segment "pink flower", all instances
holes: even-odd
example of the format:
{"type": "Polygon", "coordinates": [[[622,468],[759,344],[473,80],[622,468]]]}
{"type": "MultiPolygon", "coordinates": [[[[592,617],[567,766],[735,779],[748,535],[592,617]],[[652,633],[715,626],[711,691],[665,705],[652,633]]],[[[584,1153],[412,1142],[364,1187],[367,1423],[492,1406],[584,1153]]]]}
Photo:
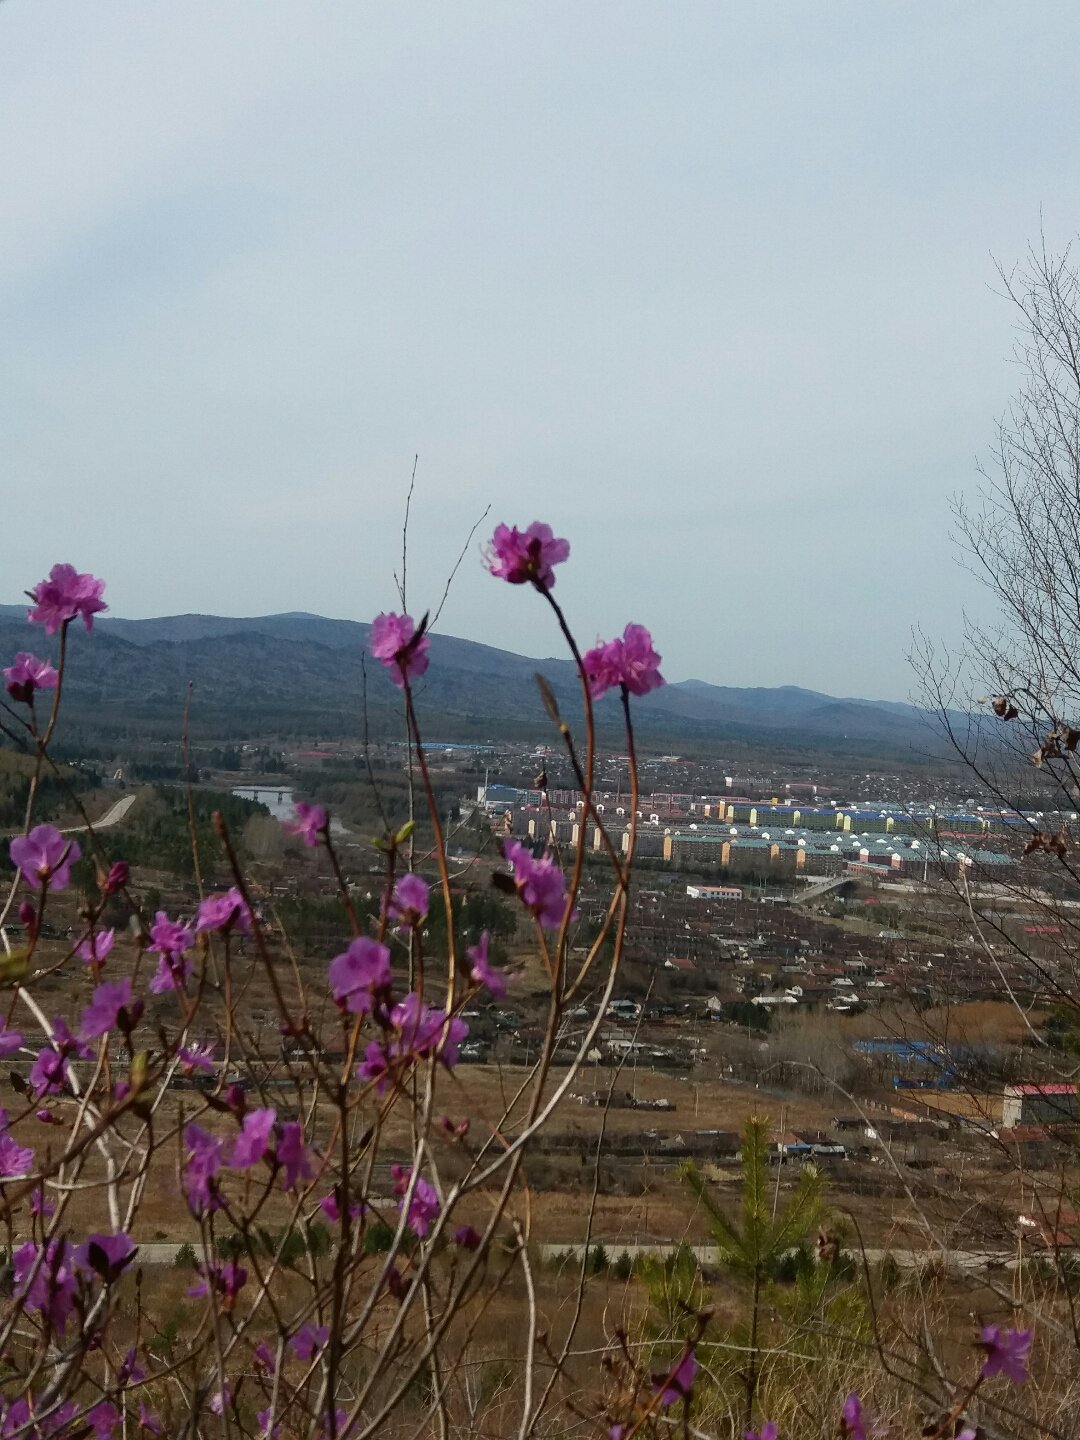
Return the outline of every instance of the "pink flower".
{"type": "Polygon", "coordinates": [[[843,1437],[851,1437],[851,1440],[867,1440],[867,1420],[863,1414],[861,1400],[857,1393],[852,1392],[846,1399],[842,1408],[840,1423],[840,1432],[843,1437]]]}
{"type": "Polygon", "coordinates": [[[212,1044],[194,1044],[179,1048],[177,1055],[187,1073],[199,1072],[209,1074],[214,1073],[214,1048],[212,1044]]]}
{"type": "Polygon", "coordinates": [[[471,1251],[477,1250],[482,1242],[480,1234],[470,1225],[465,1225],[455,1229],[452,1236],[453,1243],[464,1249],[471,1251]]]}
{"type": "Polygon", "coordinates": [[[84,1010],[81,1018],[80,1037],[84,1040],[89,1040],[105,1034],[117,1024],[122,1011],[131,1011],[134,1006],[131,979],[126,977],[119,981],[102,983],[95,988],[90,1003],[84,1010]]]}
{"type": "Polygon", "coordinates": [[[390,914],[398,920],[402,926],[414,927],[422,923],[428,913],[430,900],[430,892],[428,884],[416,873],[409,873],[402,876],[397,880],[390,905],[390,914]]]}
{"type": "Polygon", "coordinates": [[[328,1326],[322,1325],[317,1326],[309,1322],[304,1324],[293,1336],[290,1343],[296,1357],[302,1361],[310,1361],[316,1353],[324,1349],[329,1340],[330,1330],[328,1326]]]}
{"type": "Polygon", "coordinates": [[[390,1082],[390,1057],[386,1048],[380,1042],[372,1040],[367,1046],[364,1059],[357,1067],[357,1076],[364,1083],[375,1081],[378,1094],[384,1093],[390,1082]]]}
{"type": "Polygon", "coordinates": [[[28,613],[29,622],[43,624],[48,635],[55,634],[63,625],[81,614],[87,631],[92,631],[93,615],[108,608],[101,599],[105,583],[86,573],[77,573],[72,565],[58,564],[53,566],[48,578],[38,583],[30,593],[35,605],[28,613]]]}
{"type": "Polygon", "coordinates": [[[232,1404],[233,1394],[231,1385],[227,1382],[212,1395],[208,1402],[209,1409],[216,1415],[223,1415],[225,1409],[232,1404]]]}
{"type": "Polygon", "coordinates": [[[507,993],[508,983],[504,974],[490,965],[488,959],[490,937],[489,932],[484,930],[476,947],[468,947],[466,953],[472,964],[469,972],[471,981],[475,984],[485,986],[494,998],[501,998],[507,993]]]}
{"type": "Polygon", "coordinates": [[[96,1440],[112,1440],[121,1418],[120,1413],[115,1405],[106,1400],[99,1402],[87,1411],[85,1419],[90,1426],[96,1440]]]}
{"type": "Polygon", "coordinates": [[[194,934],[187,926],[169,919],[165,912],[158,910],[149,931],[151,940],[149,952],[159,954],[157,969],[149,984],[150,991],[158,995],[167,991],[182,989],[191,971],[190,961],[183,955],[194,943],[194,934]]]}
{"type": "Polygon", "coordinates": [[[424,675],[429,665],[429,640],[426,634],[417,635],[414,622],[408,614],[380,613],[372,623],[369,638],[370,651],[391,673],[391,679],[398,688],[404,688],[406,678],[424,675]]]}
{"type": "Polygon", "coordinates": [[[0,1024],[0,1059],[5,1058],[17,1052],[22,1046],[24,1042],[21,1032],[9,1029],[4,1025],[0,1024]]]}
{"type": "Polygon", "coordinates": [[[759,1432],[754,1432],[748,1429],[744,1433],[744,1440],[777,1440],[778,1434],[778,1427],[776,1423],[771,1421],[767,1421],[763,1423],[759,1432]]]}
{"type": "Polygon", "coordinates": [[[260,1435],[265,1440],[279,1440],[281,1429],[281,1423],[273,1423],[273,1412],[272,1407],[268,1406],[257,1412],[256,1417],[260,1435]]]}
{"type": "Polygon", "coordinates": [[[29,1081],[36,1099],[48,1094],[60,1093],[66,1083],[68,1068],[67,1057],[51,1047],[44,1047],[39,1051],[29,1073],[29,1081]]]}
{"type": "Polygon", "coordinates": [[[547,855],[537,860],[526,847],[517,841],[505,841],[503,854],[513,867],[516,886],[523,903],[531,910],[545,929],[557,929],[562,922],[567,900],[564,876],[555,861],[547,855]]]}
{"type": "Polygon", "coordinates": [[[586,652],[583,662],[593,697],[598,698],[611,688],[623,685],[630,693],[641,696],[666,683],[658,669],[662,659],[653,647],[651,635],[645,627],[631,623],[626,626],[622,636],[586,652]]]}
{"type": "Polygon", "coordinates": [[[149,983],[150,990],[157,995],[172,990],[182,990],[191,972],[191,962],[187,957],[178,953],[166,952],[159,956],[157,968],[149,983]]]}
{"type": "Polygon", "coordinates": [[[19,870],[26,883],[35,889],[48,885],[54,890],[64,889],[70,882],[70,866],[81,857],[81,850],[76,841],[67,839],[51,825],[43,824],[35,827],[25,836],[19,836],[11,840],[9,850],[11,861],[19,870]]]}
{"type": "Polygon", "coordinates": [[[95,932],[84,937],[75,948],[75,955],[86,964],[103,964],[113,948],[115,933],[112,928],[106,931],[95,932]]]}
{"type": "Polygon", "coordinates": [[[287,833],[300,837],[306,846],[314,848],[318,845],[319,834],[328,828],[328,815],[326,809],[320,805],[296,802],[294,809],[294,818],[282,824],[287,833]]]}
{"type": "Polygon", "coordinates": [[[223,1142],[202,1129],[196,1123],[188,1123],[184,1133],[186,1151],[182,1179],[183,1189],[192,1210],[197,1214],[219,1208],[221,1203],[216,1191],[215,1177],[222,1164],[223,1142]]]}
{"type": "MultiPolygon", "coordinates": [[[[418,1175],[408,1209],[407,1222],[417,1236],[421,1238],[427,1235],[431,1223],[438,1215],[441,1209],[437,1193],[432,1185],[422,1177],[418,1175]]],[[[394,1181],[394,1192],[403,1198],[399,1205],[403,1204],[413,1175],[413,1169],[392,1163],[391,1170],[394,1181]]]]}
{"type": "MultiPolygon", "coordinates": [[[[319,1201],[319,1208],[323,1215],[334,1224],[340,1223],[341,1217],[341,1211],[339,1201],[336,1193],[330,1192],[319,1201]]],[[[349,1218],[354,1221],[359,1220],[364,1208],[361,1203],[351,1203],[348,1207],[349,1218]]]]}
{"type": "Polygon", "coordinates": [[[39,689],[55,689],[58,682],[58,673],[50,663],[28,652],[18,652],[11,666],[3,669],[8,694],[18,703],[30,704],[35,691],[39,689]]]}
{"type": "Polygon", "coordinates": [[[126,1233],[120,1232],[112,1235],[92,1234],[85,1243],[76,1247],[74,1254],[75,1264],[85,1271],[98,1274],[108,1283],[113,1283],[136,1256],[137,1247],[126,1233]]]}
{"type": "Polygon", "coordinates": [[[228,1162],[234,1168],[250,1168],[259,1163],[265,1153],[276,1122],[276,1111],[272,1108],[252,1110],[244,1118],[241,1131],[235,1139],[228,1162]]]}
{"type": "Polygon", "coordinates": [[[118,892],[126,886],[129,880],[130,868],[128,862],[122,860],[112,863],[102,886],[103,894],[110,895],[118,892]]]}
{"type": "Polygon", "coordinates": [[[194,942],[193,932],[182,923],[170,921],[165,912],[158,910],[149,932],[152,943],[148,947],[151,953],[178,955],[190,948],[194,942]]]}
{"type": "Polygon", "coordinates": [[[0,1182],[25,1176],[31,1169],[34,1159],[34,1153],[32,1149],[20,1146],[6,1130],[0,1135],[0,1182]]]}
{"type": "Polygon", "coordinates": [[[156,1413],[149,1410],[144,1402],[140,1401],[138,1416],[138,1423],[141,1428],[149,1430],[153,1434],[160,1436],[162,1432],[162,1426],[159,1418],[156,1413]]]}
{"type": "Polygon", "coordinates": [[[358,937],[351,942],[346,951],[334,958],[330,963],[328,974],[331,990],[338,1005],[352,1013],[365,1013],[373,1007],[373,992],[389,989],[392,979],[389,949],[368,937],[358,937]]]}
{"type": "Polygon", "coordinates": [[[981,1372],[982,1378],[989,1379],[1000,1373],[1014,1383],[1025,1383],[1029,1377],[1027,1361],[1033,1337],[1033,1330],[1000,1329],[997,1325],[986,1325],[981,1330],[980,1346],[987,1352],[981,1372]]]}
{"type": "Polygon", "coordinates": [[[187,1290],[187,1295],[192,1298],[207,1298],[212,1293],[220,1294],[225,1300],[227,1305],[232,1305],[247,1279],[247,1269],[235,1262],[229,1261],[222,1265],[210,1264],[203,1272],[203,1278],[187,1290]]]}
{"type": "Polygon", "coordinates": [[[570,552],[569,541],[555,537],[550,526],[540,522],[534,522],[523,532],[502,524],[496,527],[486,559],[490,573],[513,584],[531,583],[538,589],[544,591],[553,587],[555,582],[553,566],[566,560],[570,552]]]}
{"type": "Polygon", "coordinates": [[[314,1178],[314,1172],[304,1138],[303,1126],[298,1122],[285,1122],[280,1128],[280,1136],[276,1150],[277,1163],[284,1169],[283,1188],[287,1190],[295,1188],[300,1180],[310,1180],[314,1178]]]}
{"type": "Polygon", "coordinates": [[[36,1217],[49,1218],[55,1213],[55,1208],[45,1195],[43,1191],[39,1186],[31,1195],[30,1208],[31,1214],[36,1217]]]}
{"type": "Polygon", "coordinates": [[[468,1025],[463,1020],[427,1006],[411,991],[403,1001],[393,1007],[390,1016],[391,1023],[399,1033],[400,1039],[393,1044],[392,1051],[395,1057],[414,1055],[426,1057],[434,1052],[449,1070],[458,1063],[460,1043],[468,1036],[468,1025]]]}
{"type": "Polygon", "coordinates": [[[672,1371],[666,1375],[653,1377],[655,1389],[660,1395],[660,1404],[667,1406],[690,1397],[694,1380],[699,1369],[692,1346],[688,1346],[672,1371]]]}
{"type": "Polygon", "coordinates": [[[251,912],[238,888],[232,887],[226,893],[207,896],[200,905],[195,926],[196,932],[215,931],[230,932],[234,927],[245,934],[251,934],[251,912]]]}
{"type": "Polygon", "coordinates": [[[76,1277],[72,1247],[65,1239],[53,1238],[43,1249],[32,1241],[26,1241],[15,1250],[12,1257],[14,1273],[14,1295],[23,1299],[27,1309],[40,1313],[56,1331],[63,1331],[75,1305],[76,1277]]]}

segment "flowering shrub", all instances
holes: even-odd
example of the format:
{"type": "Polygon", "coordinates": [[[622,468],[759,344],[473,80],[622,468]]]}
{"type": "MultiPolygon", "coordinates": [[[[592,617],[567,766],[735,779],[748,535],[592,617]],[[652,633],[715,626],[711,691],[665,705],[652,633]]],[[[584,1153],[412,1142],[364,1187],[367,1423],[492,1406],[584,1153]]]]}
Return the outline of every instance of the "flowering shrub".
{"type": "MultiPolygon", "coordinates": [[[[629,1347],[565,1397],[574,1327],[560,1350],[539,1324],[522,1161],[595,1046],[624,948],[639,797],[631,700],[664,684],[650,633],[637,623],[582,656],[552,590],[571,547],[540,522],[495,530],[486,562],[493,576],[534,590],[549,607],[577,665],[585,724],[579,738],[559,716],[559,732],[580,787],[582,817],[596,827],[611,867],[611,901],[587,945],[573,933],[584,865],[585,829],[569,860],[507,840],[493,880],[514,897],[547,978],[545,1039],[506,1112],[491,1124],[462,1112],[455,1077],[476,997],[507,995],[514,976],[492,961],[490,933],[462,946],[453,921],[463,902],[450,871],[411,684],[430,667],[427,624],[393,612],[375,617],[369,647],[402,692],[408,737],[435,833],[435,889],[408,864],[411,826],[377,837],[383,868],[375,923],[361,925],[323,806],[300,803],[285,830],[328,860],[351,937],[312,985],[244,872],[225,822],[217,816],[220,855],[202,862],[228,883],[151,915],[141,904],[128,867],[85,816],[80,839],[34,820],[33,801],[59,721],[70,627],[105,610],[103,582],[63,564],[32,589],[29,619],[58,640],[55,662],[21,651],[7,669],[6,733],[17,737],[35,765],[25,826],[10,842],[11,883],[0,913],[6,1012],[0,1040],[18,1103],[0,1115],[0,1203],[12,1269],[1,1317],[0,1433],[3,1439],[151,1434],[346,1437],[451,1433],[472,1390],[454,1373],[489,1297],[511,1283],[521,1286],[523,1355],[515,1393],[514,1434],[546,1432],[565,1403],[587,1432],[612,1439],[683,1432],[712,1381],[699,1356],[711,1317],[693,1314],[689,1338],[649,1367],[629,1347]],[[622,700],[629,760],[630,853],[617,850],[591,800],[596,754],[593,701],[613,689],[622,700]],[[178,1251],[194,1247],[197,1275],[182,1295],[150,1295],[145,1213],[163,1197],[178,1251]],[[84,898],[68,952],[57,960],[44,940],[44,919],[72,884],[72,866],[86,853],[97,868],[97,893],[84,898]],[[587,983],[596,1005],[557,1076],[552,1062],[566,1016],[587,983]],[[257,982],[271,998],[277,1032],[252,1025],[245,996],[257,982]],[[431,955],[427,929],[433,910],[445,914],[445,942],[431,955]],[[128,905],[130,927],[105,922],[107,903],[128,905]],[[63,972],[63,1015],[43,992],[63,972]],[[11,916],[18,915],[25,939],[14,945],[11,916]],[[53,698],[47,718],[36,709],[44,692],[53,698]]],[[[985,1327],[981,1372],[934,1433],[953,1436],[984,1381],[1025,1381],[1031,1334],[985,1327]]],[[[860,1440],[871,1432],[858,1395],[837,1396],[834,1429],[860,1440]]],[[[754,1440],[777,1440],[777,1422],[754,1414],[754,1440]]]]}

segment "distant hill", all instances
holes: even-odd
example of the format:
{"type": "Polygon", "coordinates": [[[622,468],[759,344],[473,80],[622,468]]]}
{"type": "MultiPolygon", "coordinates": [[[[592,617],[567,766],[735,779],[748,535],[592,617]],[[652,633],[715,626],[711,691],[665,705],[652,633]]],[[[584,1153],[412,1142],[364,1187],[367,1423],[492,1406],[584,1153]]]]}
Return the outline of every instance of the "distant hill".
{"type": "MultiPolygon", "coordinates": [[[[92,645],[77,629],[70,652],[68,700],[82,723],[161,721],[174,733],[190,680],[194,686],[194,713],[200,729],[281,729],[359,733],[365,686],[369,724],[400,716],[400,697],[382,666],[365,656],[370,626],[300,612],[249,618],[190,614],[141,620],[97,617],[92,645]]],[[[775,741],[811,749],[873,751],[917,758],[940,748],[927,716],[908,704],[835,697],[797,687],[733,688],[690,680],[667,686],[635,704],[643,734],[689,740],[733,740],[760,745],[775,741]]],[[[551,683],[570,720],[580,712],[577,679],[569,660],[539,660],[439,633],[431,637],[431,666],[421,685],[423,711],[437,729],[493,737],[525,728],[542,734],[546,723],[532,678],[539,669],[551,683]]],[[[9,656],[22,647],[45,651],[42,632],[26,627],[24,606],[0,606],[0,654],[9,656]]],[[[618,723],[617,704],[609,698],[598,709],[603,720],[618,723]]]]}

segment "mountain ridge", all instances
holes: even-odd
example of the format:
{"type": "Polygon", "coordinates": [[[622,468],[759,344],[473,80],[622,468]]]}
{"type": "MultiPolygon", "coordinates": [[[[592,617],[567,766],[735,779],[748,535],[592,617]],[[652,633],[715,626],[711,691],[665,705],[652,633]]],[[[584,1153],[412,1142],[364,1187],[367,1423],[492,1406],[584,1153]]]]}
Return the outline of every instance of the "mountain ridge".
{"type": "MultiPolygon", "coordinates": [[[[349,709],[366,702],[370,717],[399,712],[399,697],[382,665],[362,662],[371,626],[297,611],[249,618],[191,613],[134,620],[103,615],[95,619],[94,648],[78,643],[69,648],[69,698],[82,708],[137,704],[143,711],[182,705],[190,680],[201,703],[309,716],[323,709],[349,709]],[[355,656],[355,665],[342,666],[344,655],[355,656]]],[[[923,754],[937,749],[927,714],[901,702],[839,697],[797,686],[731,687],[690,679],[670,684],[637,702],[635,709],[644,730],[692,738],[783,734],[808,740],[852,741],[923,754]]],[[[538,659],[455,636],[431,635],[431,666],[421,685],[426,707],[475,727],[486,720],[495,731],[501,721],[520,722],[535,693],[534,676],[540,668],[571,717],[581,702],[573,663],[561,658],[538,659]]],[[[0,644],[7,655],[24,648],[45,649],[25,625],[26,606],[0,605],[0,644]]],[[[613,703],[600,702],[600,721],[617,721],[613,703]]]]}

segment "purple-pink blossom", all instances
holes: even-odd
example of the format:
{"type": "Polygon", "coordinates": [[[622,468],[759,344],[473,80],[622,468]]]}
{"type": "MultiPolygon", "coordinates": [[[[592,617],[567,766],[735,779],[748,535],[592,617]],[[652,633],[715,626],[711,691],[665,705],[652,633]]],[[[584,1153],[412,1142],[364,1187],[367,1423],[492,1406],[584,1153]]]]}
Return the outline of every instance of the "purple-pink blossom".
{"type": "Polygon", "coordinates": [[[27,704],[31,703],[35,691],[41,689],[55,689],[58,682],[58,672],[47,660],[43,660],[29,652],[18,652],[14,658],[12,665],[3,669],[7,692],[14,701],[27,704]]]}
{"type": "Polygon", "coordinates": [[[70,866],[82,856],[77,841],[67,839],[51,825],[42,824],[33,828],[27,835],[16,837],[10,841],[9,852],[12,863],[17,867],[26,883],[36,890],[46,884],[55,890],[64,889],[70,882],[70,866]]]}
{"type": "Polygon", "coordinates": [[[1029,1379],[1028,1356],[1033,1337],[1033,1330],[1003,1329],[995,1325],[987,1325],[982,1328],[979,1344],[987,1353],[980,1373],[984,1379],[992,1378],[998,1374],[1003,1374],[1014,1383],[1024,1383],[1029,1379]]]}
{"type": "Polygon", "coordinates": [[[186,1290],[187,1295],[192,1298],[208,1298],[212,1293],[223,1297],[227,1305],[231,1305],[246,1282],[248,1273],[245,1267],[232,1260],[220,1265],[212,1263],[205,1268],[200,1264],[202,1278],[186,1290]]]}
{"type": "Polygon", "coordinates": [[[171,990],[182,989],[190,975],[191,964],[184,954],[195,943],[192,929],[180,922],[170,920],[165,912],[157,911],[149,932],[151,941],[148,950],[159,955],[157,970],[149,982],[152,993],[161,994],[171,990]]]}
{"type": "Polygon", "coordinates": [[[197,1071],[208,1074],[212,1074],[214,1070],[214,1046],[210,1044],[202,1044],[194,1043],[187,1046],[181,1046],[177,1053],[179,1059],[186,1070],[190,1073],[197,1071]]]}
{"type": "MultiPolygon", "coordinates": [[[[438,1216],[441,1207],[435,1187],[422,1176],[417,1176],[408,1208],[407,1222],[416,1235],[422,1238],[427,1235],[431,1222],[438,1216]]],[[[404,1205],[413,1175],[412,1168],[392,1163],[391,1171],[394,1182],[394,1193],[402,1197],[399,1208],[404,1205]]]]}
{"type": "Polygon", "coordinates": [[[182,1185],[190,1207],[197,1215],[220,1207],[220,1200],[216,1190],[215,1178],[222,1164],[223,1142],[192,1122],[186,1126],[184,1134],[186,1151],[182,1176],[182,1185]]]}
{"type": "Polygon", "coordinates": [[[391,1049],[392,1058],[400,1058],[412,1055],[423,1057],[435,1054],[449,1070],[458,1063],[461,1043],[469,1034],[467,1023],[462,1019],[426,1005],[415,992],[411,992],[390,1011],[390,1022],[399,1034],[391,1049]]]}
{"type": "Polygon", "coordinates": [[[128,1349],[122,1362],[117,1371],[117,1386],[121,1387],[131,1384],[141,1384],[146,1377],[143,1369],[138,1360],[138,1349],[133,1346],[128,1349]]]}
{"type": "Polygon", "coordinates": [[[191,948],[194,942],[194,936],[189,927],[179,922],[170,920],[165,912],[157,911],[149,931],[151,942],[148,948],[151,953],[166,954],[179,954],[191,948]]]}
{"type": "Polygon", "coordinates": [[[208,1402],[209,1409],[216,1415],[223,1415],[226,1408],[232,1405],[233,1399],[233,1392],[231,1384],[226,1381],[223,1386],[212,1395],[208,1402]]]}
{"type": "Polygon", "coordinates": [[[778,1440],[778,1427],[775,1421],[765,1421],[758,1432],[747,1429],[744,1433],[744,1440],[778,1440]]]}
{"type": "Polygon", "coordinates": [[[842,1407],[840,1421],[840,1432],[843,1437],[850,1437],[850,1440],[867,1440],[867,1427],[869,1422],[863,1413],[861,1398],[853,1391],[847,1397],[842,1407]]]}
{"type": "Polygon", "coordinates": [[[281,1125],[276,1151],[276,1158],[283,1171],[283,1188],[287,1190],[292,1189],[302,1180],[310,1180],[314,1178],[314,1171],[304,1137],[303,1126],[298,1122],[286,1122],[281,1125]]]}
{"type": "Polygon", "coordinates": [[[482,1242],[482,1238],[472,1225],[463,1225],[455,1229],[452,1236],[453,1243],[464,1249],[471,1251],[477,1250],[482,1242]]]}
{"type": "Polygon", "coordinates": [[[272,1108],[254,1110],[245,1115],[240,1133],[236,1136],[227,1162],[234,1168],[250,1168],[259,1163],[266,1151],[276,1123],[276,1111],[272,1108]]]}
{"type": "Polygon", "coordinates": [[[83,1011],[80,1024],[80,1037],[84,1040],[90,1040],[105,1034],[116,1025],[122,1011],[130,1011],[134,1005],[131,978],[125,977],[119,981],[102,983],[95,988],[90,1003],[83,1011]]]}
{"type": "Polygon", "coordinates": [[[149,988],[155,994],[162,994],[171,990],[182,990],[191,974],[192,966],[190,959],[183,953],[166,951],[160,955],[156,969],[149,982],[149,988]]]}
{"type": "Polygon", "coordinates": [[[668,1374],[653,1377],[655,1390],[659,1395],[661,1404],[667,1406],[690,1397],[694,1380],[699,1369],[692,1346],[688,1346],[673,1369],[668,1374]]]}
{"type": "Polygon", "coordinates": [[[545,929],[556,929],[561,925],[567,902],[565,877],[553,858],[547,855],[537,860],[521,842],[509,840],[504,843],[504,855],[513,868],[515,882],[519,896],[545,929]]]}
{"type": "Polygon", "coordinates": [[[570,546],[567,540],[555,537],[550,526],[538,521],[533,523],[524,531],[501,524],[495,528],[486,559],[491,574],[514,584],[532,583],[537,589],[544,591],[551,589],[555,585],[554,565],[564,562],[569,556],[570,546]]]}
{"type": "Polygon", "coordinates": [[[324,806],[297,801],[294,808],[294,816],[288,821],[283,822],[283,827],[287,832],[300,838],[307,847],[314,848],[318,845],[320,832],[325,832],[328,825],[328,815],[324,806]]]}
{"type": "Polygon", "coordinates": [[[357,1077],[364,1083],[375,1082],[378,1094],[384,1093],[390,1083],[391,1069],[391,1060],[388,1050],[381,1042],[372,1040],[366,1048],[364,1058],[357,1067],[357,1077]]]}
{"type": "Polygon", "coordinates": [[[415,927],[422,923],[428,913],[430,902],[430,888],[420,875],[413,873],[408,873],[401,876],[395,884],[389,908],[390,914],[403,927],[415,927]]]}
{"type": "Polygon", "coordinates": [[[23,1299],[27,1309],[41,1314],[56,1331],[63,1331],[75,1305],[76,1275],[72,1247],[68,1241],[53,1237],[44,1248],[29,1240],[16,1248],[12,1254],[15,1296],[23,1299]]]}
{"type": "Polygon", "coordinates": [[[389,948],[368,937],[358,937],[351,942],[347,949],[330,962],[328,976],[331,990],[339,1006],[352,1013],[365,1013],[372,1008],[374,993],[389,989],[392,979],[389,948]]]}
{"type": "Polygon", "coordinates": [[[406,679],[423,675],[429,664],[429,638],[426,633],[417,635],[414,620],[408,614],[380,613],[371,624],[369,644],[372,655],[388,669],[393,683],[400,688],[404,687],[406,679]]]}
{"type": "Polygon", "coordinates": [[[582,659],[593,697],[598,698],[611,688],[623,685],[629,693],[641,696],[663,685],[665,681],[659,670],[661,658],[654,648],[650,632],[643,626],[632,623],[626,626],[622,636],[587,651],[582,659]]]}
{"type": "Polygon", "coordinates": [[[257,1365],[266,1372],[272,1374],[276,1371],[276,1359],[270,1345],[263,1339],[254,1346],[253,1357],[257,1365]]]}
{"type": "Polygon", "coordinates": [[[5,1058],[17,1052],[24,1045],[23,1035],[19,1031],[7,1028],[6,1025],[0,1024],[0,1059],[5,1058]]]}
{"type": "Polygon", "coordinates": [[[222,931],[227,933],[235,928],[246,934],[251,934],[251,913],[246,901],[237,887],[231,887],[226,893],[207,896],[200,904],[195,927],[197,933],[208,931],[222,931]]]}
{"type": "Polygon", "coordinates": [[[505,974],[491,965],[488,958],[490,941],[490,933],[484,929],[477,945],[467,948],[466,953],[471,963],[469,974],[473,984],[484,986],[494,998],[501,998],[507,993],[508,983],[505,974]]]}
{"type": "MultiPolygon", "coordinates": [[[[341,1215],[340,1204],[336,1192],[331,1192],[321,1198],[319,1202],[319,1209],[328,1220],[335,1224],[340,1223],[341,1215]]],[[[364,1208],[360,1202],[348,1204],[348,1213],[350,1220],[356,1221],[360,1219],[364,1208]]]]}
{"type": "Polygon", "coordinates": [[[68,1064],[67,1057],[50,1046],[40,1049],[29,1073],[29,1082],[36,1099],[45,1095],[60,1093],[67,1081],[68,1064]]]}
{"type": "Polygon", "coordinates": [[[270,1405],[256,1413],[256,1420],[259,1427],[259,1432],[264,1440],[279,1440],[281,1429],[281,1422],[273,1423],[273,1409],[270,1405]]]}
{"type": "Polygon", "coordinates": [[[75,955],[86,964],[103,964],[111,952],[115,939],[114,929],[90,933],[83,937],[75,947],[75,955]]]}
{"type": "Polygon", "coordinates": [[[20,1146],[6,1129],[0,1136],[0,1182],[20,1178],[29,1173],[34,1161],[34,1149],[20,1146]]]}
{"type": "Polygon", "coordinates": [[[88,573],[79,573],[70,564],[55,564],[48,577],[37,584],[30,593],[35,603],[28,613],[28,621],[43,624],[48,635],[55,634],[63,625],[81,614],[87,631],[92,631],[94,615],[108,608],[101,598],[105,583],[88,573]]]}
{"type": "Polygon", "coordinates": [[[77,1266],[88,1273],[96,1273],[109,1283],[113,1283],[134,1258],[137,1248],[127,1233],[119,1232],[111,1235],[91,1234],[86,1242],[75,1248],[74,1257],[77,1266]]]}
{"type": "Polygon", "coordinates": [[[105,895],[115,894],[126,886],[129,880],[130,868],[128,862],[121,860],[112,863],[101,887],[105,895]]]}
{"type": "Polygon", "coordinates": [[[291,1339],[290,1344],[294,1354],[302,1361],[310,1361],[316,1354],[324,1349],[329,1340],[330,1330],[328,1326],[315,1324],[308,1322],[301,1326],[291,1339]]]}
{"type": "Polygon", "coordinates": [[[114,1404],[107,1400],[101,1400],[87,1411],[85,1418],[91,1429],[96,1440],[112,1440],[121,1419],[120,1412],[114,1404]]]}

